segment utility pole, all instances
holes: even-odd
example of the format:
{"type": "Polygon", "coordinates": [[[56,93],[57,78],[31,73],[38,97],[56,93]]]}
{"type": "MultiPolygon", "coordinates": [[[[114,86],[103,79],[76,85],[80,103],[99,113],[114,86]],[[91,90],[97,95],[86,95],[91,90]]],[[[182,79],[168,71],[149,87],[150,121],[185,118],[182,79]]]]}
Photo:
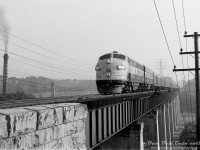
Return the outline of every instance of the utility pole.
{"type": "Polygon", "coordinates": [[[51,97],[55,97],[55,85],[53,81],[51,84],[51,97]]]}
{"type": "Polygon", "coordinates": [[[161,58],[159,62],[156,63],[159,63],[159,68],[155,68],[160,70],[159,71],[160,76],[163,76],[163,69],[167,69],[162,67],[165,65],[162,65],[166,63],[162,61],[162,60],[161,58]]]}
{"type": "Polygon", "coordinates": [[[173,71],[195,71],[195,78],[196,94],[196,123],[197,121],[196,130],[197,145],[197,149],[200,150],[200,144],[199,146],[200,138],[200,117],[199,119],[200,115],[200,104],[199,100],[200,102],[199,95],[199,69],[200,71],[199,66],[199,60],[198,53],[200,53],[198,50],[198,38],[200,35],[200,34],[197,33],[199,32],[194,32],[194,35],[184,35],[184,37],[194,37],[194,45],[195,51],[193,52],[182,52],[182,48],[180,54],[195,54],[195,68],[181,69],[175,69],[176,67],[175,65],[173,71]]]}

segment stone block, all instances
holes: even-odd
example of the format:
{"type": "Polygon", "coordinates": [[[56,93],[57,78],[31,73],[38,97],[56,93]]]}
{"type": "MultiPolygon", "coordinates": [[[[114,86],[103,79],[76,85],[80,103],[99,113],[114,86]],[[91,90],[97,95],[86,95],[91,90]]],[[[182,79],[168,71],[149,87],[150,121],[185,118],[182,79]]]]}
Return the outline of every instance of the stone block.
{"type": "Polygon", "coordinates": [[[87,105],[82,104],[78,103],[63,103],[61,104],[54,104],[54,106],[58,106],[63,107],[64,121],[64,123],[71,122],[75,120],[77,120],[82,119],[87,117],[87,105]]]}
{"type": "Polygon", "coordinates": [[[74,134],[72,134],[72,138],[75,144],[75,145],[83,147],[81,146],[85,145],[86,140],[85,131],[85,130],[80,131],[82,132],[78,132],[74,134]]]}
{"type": "Polygon", "coordinates": [[[54,125],[54,114],[53,116],[54,111],[53,109],[49,109],[45,107],[39,106],[30,106],[32,107],[27,107],[27,109],[37,111],[38,113],[38,129],[41,129],[50,127],[54,125]]]}
{"type": "Polygon", "coordinates": [[[74,126],[75,126],[77,131],[75,132],[80,132],[84,130],[85,130],[85,119],[81,119],[81,120],[74,121],[74,126]]]}
{"type": "Polygon", "coordinates": [[[0,150],[5,150],[12,149],[16,149],[15,140],[16,142],[15,138],[9,138],[5,139],[1,139],[0,142],[0,150]]]}
{"type": "Polygon", "coordinates": [[[53,127],[54,137],[56,139],[60,138],[64,136],[63,124],[61,125],[55,126],[53,127]]]}
{"type": "Polygon", "coordinates": [[[46,140],[46,130],[45,129],[43,130],[38,130],[34,132],[33,131],[31,135],[32,139],[32,143],[36,146],[33,147],[39,147],[45,144],[46,140]]]}
{"type": "Polygon", "coordinates": [[[51,141],[55,140],[54,135],[53,127],[45,129],[45,143],[51,142],[51,141]]]}
{"type": "Polygon", "coordinates": [[[7,126],[7,122],[8,123],[6,119],[6,115],[1,115],[0,113],[0,139],[5,138],[9,137],[8,136],[8,131],[9,133],[8,129],[9,130],[7,126]]]}
{"type": "MultiPolygon", "coordinates": [[[[49,108],[42,106],[33,106],[29,107],[26,107],[27,109],[37,111],[38,113],[38,129],[42,129],[54,126],[57,122],[58,125],[59,122],[63,122],[59,120],[63,120],[64,119],[59,119],[56,117],[60,116],[58,117],[63,117],[58,115],[60,114],[56,114],[56,110],[51,108],[49,108]]],[[[57,112],[62,113],[62,108],[61,108],[57,110],[57,112]]]]}
{"type": "Polygon", "coordinates": [[[63,137],[64,135],[63,125],[59,125],[57,126],[56,126],[48,128],[41,130],[36,131],[35,133],[38,138],[39,136],[39,141],[40,145],[43,144],[44,144],[54,141],[56,139],[63,137]]]}
{"type": "Polygon", "coordinates": [[[35,141],[32,137],[31,133],[27,133],[29,134],[26,134],[14,137],[12,137],[16,139],[15,140],[16,149],[25,149],[23,150],[27,149],[25,150],[32,149],[36,146],[38,141],[35,141]]]}
{"type": "Polygon", "coordinates": [[[40,130],[30,133],[24,134],[22,135],[0,140],[0,149],[39,149],[46,149],[56,148],[60,149],[61,146],[62,148],[62,143],[60,135],[62,133],[59,130],[60,134],[59,134],[55,132],[59,129],[57,128],[55,131],[55,127],[51,127],[46,129],[40,130]]]}
{"type": "Polygon", "coordinates": [[[15,136],[17,135],[26,133],[31,132],[36,130],[37,120],[37,113],[36,111],[32,111],[21,108],[12,108],[10,109],[0,109],[0,113],[3,114],[7,115],[8,121],[9,119],[8,126],[6,127],[10,128],[8,130],[10,133],[9,137],[15,136]]]}
{"type": "Polygon", "coordinates": [[[53,141],[62,137],[64,137],[64,134],[63,125],[64,124],[60,125],[44,129],[40,130],[38,130],[32,133],[32,138],[33,140],[37,140],[38,141],[38,145],[36,146],[40,146],[53,141]]]}
{"type": "Polygon", "coordinates": [[[78,104],[80,105],[75,105],[74,108],[74,120],[77,120],[82,119],[87,117],[87,111],[88,113],[87,106],[88,105],[82,104],[78,104]]]}
{"type": "Polygon", "coordinates": [[[77,132],[77,128],[75,126],[74,122],[68,122],[70,123],[63,124],[63,130],[64,136],[68,136],[77,132]]]}
{"type": "Polygon", "coordinates": [[[37,110],[39,114],[38,121],[38,129],[42,129],[54,126],[55,122],[54,117],[54,110],[52,109],[44,109],[42,110],[37,110]]]}
{"type": "Polygon", "coordinates": [[[26,150],[29,149],[34,149],[36,145],[35,144],[33,141],[31,134],[32,133],[27,133],[29,134],[24,134],[22,135],[9,138],[0,140],[0,149],[26,149],[26,150]]]}
{"type": "Polygon", "coordinates": [[[64,123],[71,122],[74,120],[74,106],[73,105],[69,105],[62,108],[64,108],[63,112],[64,110],[64,123]]]}
{"type": "Polygon", "coordinates": [[[67,136],[62,138],[63,148],[65,150],[74,150],[75,148],[75,146],[72,139],[72,136],[70,135],[71,136],[67,136]]]}
{"type": "Polygon", "coordinates": [[[51,149],[58,150],[63,149],[63,145],[61,137],[60,139],[57,139],[53,141],[46,144],[45,145],[45,149],[47,150],[51,149]]]}
{"type": "Polygon", "coordinates": [[[63,123],[63,108],[61,107],[57,107],[59,108],[54,108],[54,113],[55,125],[58,125],[63,123]]]}
{"type": "Polygon", "coordinates": [[[52,105],[48,105],[44,107],[54,109],[54,117],[55,125],[58,125],[63,123],[63,107],[59,106],[52,105]]]}
{"type": "Polygon", "coordinates": [[[40,130],[38,130],[34,132],[32,132],[32,144],[33,142],[36,147],[41,147],[41,146],[46,144],[47,143],[51,142],[64,136],[63,129],[63,125],[58,125],[60,126],[55,126],[53,127],[40,130]]]}

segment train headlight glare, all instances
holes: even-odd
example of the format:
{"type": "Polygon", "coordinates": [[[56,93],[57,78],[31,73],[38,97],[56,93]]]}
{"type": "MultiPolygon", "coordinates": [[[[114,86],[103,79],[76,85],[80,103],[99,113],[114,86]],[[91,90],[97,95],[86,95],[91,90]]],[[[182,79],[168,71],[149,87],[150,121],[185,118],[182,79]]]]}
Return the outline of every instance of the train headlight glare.
{"type": "Polygon", "coordinates": [[[96,66],[95,69],[96,71],[100,71],[98,70],[102,69],[98,66],[96,66]]]}
{"type": "Polygon", "coordinates": [[[126,66],[122,65],[117,66],[117,69],[120,70],[125,70],[126,68],[126,66]]]}
{"type": "Polygon", "coordinates": [[[107,59],[106,62],[108,64],[112,63],[111,62],[111,59],[107,59]]]}

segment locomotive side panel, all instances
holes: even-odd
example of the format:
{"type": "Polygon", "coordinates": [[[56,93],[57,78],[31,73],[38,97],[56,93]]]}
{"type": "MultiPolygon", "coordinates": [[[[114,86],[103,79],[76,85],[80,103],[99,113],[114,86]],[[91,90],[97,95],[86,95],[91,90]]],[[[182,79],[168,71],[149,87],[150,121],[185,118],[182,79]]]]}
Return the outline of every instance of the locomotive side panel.
{"type": "Polygon", "coordinates": [[[137,62],[133,60],[128,57],[129,73],[128,71],[129,76],[128,74],[129,78],[129,82],[134,83],[144,83],[144,70],[143,66],[138,63],[137,62]]]}
{"type": "Polygon", "coordinates": [[[145,67],[145,83],[149,85],[153,85],[154,84],[153,71],[152,72],[149,68],[145,67]]]}

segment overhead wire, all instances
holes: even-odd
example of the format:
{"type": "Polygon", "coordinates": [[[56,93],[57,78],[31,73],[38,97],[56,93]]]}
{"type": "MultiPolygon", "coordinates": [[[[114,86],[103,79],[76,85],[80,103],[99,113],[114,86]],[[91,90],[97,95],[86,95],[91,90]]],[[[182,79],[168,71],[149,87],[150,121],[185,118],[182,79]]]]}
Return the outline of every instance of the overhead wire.
{"type": "MultiPolygon", "coordinates": [[[[174,1],[172,0],[173,7],[173,11],[175,19],[177,33],[179,41],[180,49],[182,52],[182,44],[180,39],[180,35],[178,23],[176,13],[175,4],[174,6],[174,1]]],[[[187,104],[186,108],[187,106],[188,116],[191,117],[190,114],[191,116],[191,110],[192,112],[191,107],[189,112],[189,110],[188,106],[189,107],[188,103],[189,104],[187,99],[188,95],[187,97],[186,87],[185,83],[186,84],[185,78],[185,74],[183,70],[183,78],[184,78],[183,82],[184,90],[186,98],[185,101],[186,99],[186,106],[187,104]]],[[[182,54],[182,66],[184,70],[183,56],[182,54]]]]}
{"type": "Polygon", "coordinates": [[[185,34],[187,34],[187,29],[186,31],[187,27],[186,29],[186,23],[185,10],[183,0],[182,1],[182,6],[183,18],[184,22],[185,34]]]}
{"type": "MultiPolygon", "coordinates": [[[[61,72],[50,69],[49,69],[42,67],[31,64],[27,63],[23,61],[18,60],[11,58],[10,59],[10,60],[21,63],[27,65],[31,66],[45,70],[47,70],[51,72],[59,73],[59,74],[71,76],[73,74],[65,73],[61,72]]],[[[73,75],[77,77],[82,77],[83,79],[83,76],[81,75],[73,75]]],[[[84,78],[86,78],[85,76],[84,78]]]]}
{"type": "Polygon", "coordinates": [[[166,36],[163,25],[162,24],[160,16],[158,10],[155,0],[153,0],[154,2],[154,4],[158,17],[161,27],[164,37],[168,50],[172,61],[175,67],[175,63],[173,58],[172,55],[168,42],[166,36]]]}
{"type": "MultiPolygon", "coordinates": [[[[159,21],[162,31],[164,37],[168,50],[169,53],[173,64],[175,68],[175,63],[170,49],[167,39],[164,29],[164,27],[163,27],[161,19],[159,13],[155,0],[153,0],[156,11],[159,21]]],[[[175,71],[176,80],[177,84],[177,88],[179,84],[178,85],[177,75],[175,71]]],[[[181,109],[182,117],[183,115],[183,111],[181,103],[180,104],[181,109]]],[[[185,118],[183,118],[183,121],[185,127],[185,118]]]]}
{"type": "MultiPolygon", "coordinates": [[[[15,72],[18,73],[18,75],[21,75],[26,77],[28,74],[29,76],[36,76],[36,77],[39,76],[38,74],[28,73],[26,72],[26,73],[25,72],[17,71],[16,70],[12,70],[8,68],[8,72],[15,72]],[[26,76],[25,75],[26,75],[26,76]]],[[[51,79],[51,77],[47,77],[51,79]]]]}
{"type": "MultiPolygon", "coordinates": [[[[47,58],[49,58],[53,60],[57,60],[56,61],[64,63],[68,65],[72,65],[80,68],[80,63],[79,65],[71,63],[67,61],[61,60],[63,59],[58,59],[44,54],[42,53],[37,52],[27,48],[14,44],[10,42],[8,42],[9,44],[24,50],[28,51],[32,53],[39,54],[37,55],[43,56],[47,58]]],[[[89,67],[91,71],[91,68],[94,68],[89,66],[85,66],[83,67],[82,65],[81,67],[89,69],[89,67]]],[[[4,42],[6,41],[2,39],[1,39],[0,40],[4,42]]]]}
{"type": "MultiPolygon", "coordinates": [[[[94,77],[92,76],[82,74],[69,71],[61,68],[57,68],[58,69],[64,71],[62,72],[58,71],[47,68],[46,68],[39,66],[35,65],[25,62],[24,61],[24,60],[17,59],[17,60],[11,57],[12,58],[8,58],[11,60],[16,62],[23,63],[23,64],[31,66],[45,70],[46,70],[57,73],[62,74],[69,75],[67,76],[71,76],[74,75],[72,76],[80,77],[86,79],[90,79],[94,77]],[[65,73],[66,72],[68,73],[65,73]]],[[[55,69],[56,67],[51,67],[55,69]]],[[[10,53],[12,52],[7,52],[10,53]]],[[[1,48],[0,50],[1,52],[1,48]]]]}
{"type": "Polygon", "coordinates": [[[74,58],[67,57],[58,53],[55,52],[49,49],[43,47],[39,45],[24,39],[20,37],[10,33],[0,28],[0,31],[2,31],[7,34],[12,36],[20,40],[30,44],[34,46],[49,52],[58,56],[71,60],[79,63],[82,64],[93,67],[95,67],[89,64],[87,64],[81,61],[73,59],[74,58]]]}
{"type": "MultiPolygon", "coordinates": [[[[187,34],[186,22],[185,11],[184,4],[183,0],[182,1],[182,11],[184,23],[185,34],[187,34]]],[[[188,80],[189,86],[190,100],[191,111],[192,117],[192,124],[194,122],[193,119],[192,105],[191,100],[192,102],[191,94],[190,85],[189,72],[188,73],[188,80]]],[[[188,47],[187,44],[187,37],[186,40],[186,53],[188,51],[187,48],[188,47]]],[[[187,67],[189,70],[188,59],[188,54],[187,57],[187,67]]],[[[193,75],[195,76],[194,73],[193,75]]]]}
{"type": "MultiPolygon", "coordinates": [[[[17,53],[7,52],[8,53],[13,55],[27,60],[30,61],[37,63],[37,64],[46,66],[52,68],[64,71],[74,74],[85,76],[90,77],[90,76],[78,73],[68,70],[62,68],[54,65],[52,64],[47,63],[40,61],[38,61],[34,59],[30,58],[20,55],[16,54],[17,53]]],[[[0,51],[5,51],[1,49],[0,49],[0,51]]]]}
{"type": "MultiPolygon", "coordinates": [[[[42,67],[31,64],[21,61],[11,58],[10,59],[10,60],[14,60],[13,61],[21,63],[27,65],[31,66],[45,70],[46,70],[57,73],[61,74],[59,73],[64,74],[68,76],[70,76],[73,74],[65,73],[61,72],[50,69],[49,69],[42,67]]],[[[81,75],[76,75],[78,74],[74,75],[74,76],[79,77],[86,79],[90,79],[92,78],[88,78],[81,75]]]]}

